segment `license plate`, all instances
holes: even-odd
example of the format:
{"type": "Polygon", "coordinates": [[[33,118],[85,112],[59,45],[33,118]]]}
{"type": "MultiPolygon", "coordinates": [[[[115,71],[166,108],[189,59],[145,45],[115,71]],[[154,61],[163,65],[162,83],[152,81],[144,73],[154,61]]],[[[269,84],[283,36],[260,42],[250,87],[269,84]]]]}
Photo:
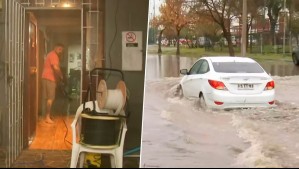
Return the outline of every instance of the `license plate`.
{"type": "Polygon", "coordinates": [[[252,84],[238,84],[238,89],[241,90],[253,90],[254,89],[254,85],[252,84]]]}

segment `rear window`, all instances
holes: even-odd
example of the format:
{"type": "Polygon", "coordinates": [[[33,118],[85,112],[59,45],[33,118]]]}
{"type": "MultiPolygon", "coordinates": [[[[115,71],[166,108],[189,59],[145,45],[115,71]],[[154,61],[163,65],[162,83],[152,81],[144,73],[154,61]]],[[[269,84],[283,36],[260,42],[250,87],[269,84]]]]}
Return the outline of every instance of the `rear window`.
{"type": "Polygon", "coordinates": [[[242,62],[214,62],[212,63],[215,71],[219,73],[264,73],[264,71],[258,63],[242,62]]]}

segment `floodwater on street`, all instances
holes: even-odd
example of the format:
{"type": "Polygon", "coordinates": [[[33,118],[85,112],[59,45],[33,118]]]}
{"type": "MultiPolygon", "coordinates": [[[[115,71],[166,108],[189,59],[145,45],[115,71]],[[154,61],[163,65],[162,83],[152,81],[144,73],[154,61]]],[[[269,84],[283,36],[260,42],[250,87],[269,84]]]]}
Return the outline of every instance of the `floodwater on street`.
{"type": "MultiPolygon", "coordinates": [[[[194,63],[198,60],[198,58],[186,57],[172,56],[168,56],[158,55],[148,54],[147,59],[147,65],[146,76],[147,80],[164,78],[165,77],[178,77],[180,76],[179,71],[181,69],[187,69],[189,70],[194,63]]],[[[299,75],[299,67],[294,65],[292,62],[270,61],[263,61],[258,63],[265,69],[265,71],[273,76],[288,76],[299,75]]]]}
{"type": "Polygon", "coordinates": [[[169,56],[162,56],[148,55],[147,59],[147,78],[145,90],[144,112],[143,119],[143,133],[141,157],[141,167],[149,168],[172,167],[213,167],[234,168],[238,167],[247,168],[271,168],[282,167],[291,168],[299,166],[299,100],[297,96],[299,92],[299,68],[295,66],[290,62],[283,62],[265,61],[259,64],[272,76],[275,82],[276,100],[276,107],[272,108],[240,109],[228,111],[216,110],[204,110],[200,108],[198,100],[191,100],[181,97],[177,91],[177,87],[181,78],[179,74],[179,69],[189,69],[196,62],[197,58],[169,56]]]}

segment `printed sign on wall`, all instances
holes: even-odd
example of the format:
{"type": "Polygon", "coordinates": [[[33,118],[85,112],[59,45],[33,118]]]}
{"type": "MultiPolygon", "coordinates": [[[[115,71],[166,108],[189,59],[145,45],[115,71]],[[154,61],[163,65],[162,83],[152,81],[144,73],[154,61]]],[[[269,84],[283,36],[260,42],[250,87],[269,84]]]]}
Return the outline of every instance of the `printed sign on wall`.
{"type": "Polygon", "coordinates": [[[122,70],[127,71],[142,71],[143,58],[142,53],[142,31],[128,31],[122,33],[122,70]]]}

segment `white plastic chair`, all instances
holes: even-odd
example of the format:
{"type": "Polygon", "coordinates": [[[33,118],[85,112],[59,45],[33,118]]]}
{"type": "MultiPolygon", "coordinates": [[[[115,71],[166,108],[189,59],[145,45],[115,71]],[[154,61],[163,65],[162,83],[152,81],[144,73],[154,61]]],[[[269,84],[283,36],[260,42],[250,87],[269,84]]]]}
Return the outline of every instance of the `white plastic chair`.
{"type": "MultiPolygon", "coordinates": [[[[79,162],[79,167],[82,168],[83,166],[84,161],[85,157],[85,153],[111,154],[110,155],[111,167],[114,168],[122,168],[123,166],[123,150],[125,137],[127,129],[126,123],[125,120],[118,117],[117,116],[113,117],[100,116],[96,116],[95,120],[121,120],[120,130],[119,137],[115,144],[113,145],[105,146],[107,145],[100,146],[102,145],[91,145],[80,142],[78,142],[77,136],[81,134],[81,123],[82,117],[87,118],[88,118],[88,115],[82,115],[83,107],[83,103],[77,110],[75,118],[72,124],[71,125],[73,137],[72,142],[73,146],[72,147],[71,168],[76,168],[77,166],[78,160],[79,162]],[[80,162],[79,160],[80,157],[80,162]]],[[[89,108],[89,109],[93,110],[93,104],[95,103],[96,107],[96,111],[98,112],[110,114],[112,112],[108,110],[100,110],[98,106],[97,102],[90,101],[90,102],[85,103],[85,108],[89,108]]]]}

